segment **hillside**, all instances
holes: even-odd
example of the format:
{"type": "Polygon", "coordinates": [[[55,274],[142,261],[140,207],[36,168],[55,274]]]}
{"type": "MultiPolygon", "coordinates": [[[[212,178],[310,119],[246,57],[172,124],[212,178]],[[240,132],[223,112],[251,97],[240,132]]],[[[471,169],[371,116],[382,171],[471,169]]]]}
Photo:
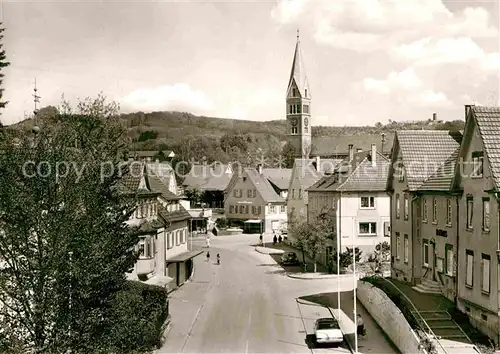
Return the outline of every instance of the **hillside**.
{"type": "MultiPolygon", "coordinates": [[[[154,112],[150,113],[136,112],[137,113],[122,114],[121,117],[128,128],[130,136],[134,142],[131,148],[139,150],[171,150],[184,159],[200,159],[204,157],[210,161],[218,160],[223,162],[233,160],[250,162],[256,155],[261,154],[274,158],[281,153],[286,140],[286,129],[285,120],[262,121],[264,122],[197,116],[184,112],[154,112]]],[[[312,127],[312,137],[326,136],[373,135],[385,133],[389,134],[397,130],[418,129],[461,130],[464,125],[463,121],[444,122],[440,121],[423,120],[418,122],[399,122],[391,121],[387,124],[378,123],[374,126],[356,127],[320,126],[312,127]]],[[[33,125],[33,121],[29,119],[15,125],[20,128],[26,128],[33,125]]],[[[47,107],[39,111],[41,117],[48,113],[54,112],[54,107],[47,107]]]]}

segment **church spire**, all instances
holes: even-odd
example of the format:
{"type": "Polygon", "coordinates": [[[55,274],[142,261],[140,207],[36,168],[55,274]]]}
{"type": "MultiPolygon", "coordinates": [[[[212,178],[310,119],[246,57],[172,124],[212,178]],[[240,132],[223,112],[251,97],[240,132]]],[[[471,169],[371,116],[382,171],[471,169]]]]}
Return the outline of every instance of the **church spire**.
{"type": "MultiPolygon", "coordinates": [[[[297,87],[302,97],[306,96],[305,92],[308,88],[308,82],[303,62],[301,49],[300,44],[300,34],[297,28],[297,39],[290,76],[288,86],[289,89],[294,80],[297,87]]],[[[310,94],[306,95],[309,96],[310,94]]]]}

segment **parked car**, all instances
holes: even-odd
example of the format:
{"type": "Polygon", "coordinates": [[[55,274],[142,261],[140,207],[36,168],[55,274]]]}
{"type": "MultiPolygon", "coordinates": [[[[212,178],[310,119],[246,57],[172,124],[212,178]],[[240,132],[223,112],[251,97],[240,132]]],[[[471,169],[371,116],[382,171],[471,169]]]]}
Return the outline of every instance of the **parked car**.
{"type": "Polygon", "coordinates": [[[332,343],[337,344],[343,342],[344,338],[343,334],[340,328],[338,321],[334,318],[321,318],[315,321],[315,337],[316,343],[321,344],[332,343]]]}
{"type": "Polygon", "coordinates": [[[281,261],[283,265],[299,265],[300,263],[296,253],[294,252],[289,252],[284,254],[283,254],[281,258],[281,261]]]}

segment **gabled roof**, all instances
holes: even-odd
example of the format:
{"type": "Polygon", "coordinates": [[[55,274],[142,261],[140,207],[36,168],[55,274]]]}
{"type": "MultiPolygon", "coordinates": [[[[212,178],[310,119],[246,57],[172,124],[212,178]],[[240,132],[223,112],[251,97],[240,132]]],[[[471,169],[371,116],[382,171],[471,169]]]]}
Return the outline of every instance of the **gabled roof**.
{"type": "Polygon", "coordinates": [[[262,174],[259,173],[256,169],[252,168],[246,168],[241,172],[246,175],[255,187],[257,191],[266,203],[271,202],[283,202],[286,200],[278,195],[267,178],[262,174]]]}
{"type": "Polygon", "coordinates": [[[161,193],[161,195],[164,199],[168,201],[173,200],[180,200],[181,198],[173,193],[168,189],[168,185],[167,185],[157,176],[153,174],[148,174],[147,178],[150,185],[152,189],[153,190],[161,193]]]}
{"type": "Polygon", "coordinates": [[[170,224],[170,223],[187,220],[191,218],[191,216],[187,210],[179,203],[178,205],[179,209],[180,210],[170,212],[166,211],[168,210],[160,204],[158,206],[158,215],[166,222],[170,224]]]}
{"type": "MultiPolygon", "coordinates": [[[[294,80],[301,96],[305,98],[305,91],[308,87],[308,82],[307,77],[305,71],[305,67],[303,63],[302,54],[300,44],[300,40],[297,35],[297,40],[295,48],[294,56],[292,64],[288,86],[289,89],[291,85],[294,80]]],[[[308,91],[308,97],[310,97],[310,93],[308,91]]]]}
{"type": "MultiPolygon", "coordinates": [[[[403,130],[396,133],[397,144],[401,155],[405,173],[405,177],[410,191],[415,191],[444,164],[451,155],[459,148],[462,138],[462,134],[457,131],[431,130],[403,130]]],[[[398,151],[393,151],[392,161],[393,165],[397,162],[396,158],[398,151]]]]}
{"type": "Polygon", "coordinates": [[[457,148],[433,174],[418,188],[418,191],[450,191],[452,187],[452,184],[455,172],[455,169],[458,159],[460,148],[457,148]]]}
{"type": "Polygon", "coordinates": [[[186,175],[182,185],[191,188],[197,188],[201,190],[225,190],[227,187],[232,176],[232,169],[230,165],[224,164],[212,164],[208,165],[192,165],[190,172],[186,175]],[[229,174],[225,172],[229,170],[229,174]]]}
{"type": "Polygon", "coordinates": [[[385,154],[389,154],[393,145],[394,135],[388,132],[385,136],[385,140],[382,151],[382,136],[379,134],[351,135],[327,136],[312,137],[312,145],[311,156],[331,157],[333,158],[338,157],[342,158],[348,155],[348,149],[350,144],[352,144],[355,152],[359,147],[364,151],[371,151],[371,144],[376,144],[377,151],[382,152],[385,154]]]}
{"type": "Polygon", "coordinates": [[[263,168],[262,173],[267,179],[279,189],[283,190],[287,190],[289,186],[290,181],[292,174],[292,169],[272,168],[263,168]]]}
{"type": "Polygon", "coordinates": [[[118,187],[121,193],[128,194],[135,194],[143,196],[154,195],[158,195],[162,193],[152,189],[148,180],[146,171],[146,167],[144,163],[137,161],[132,161],[125,163],[125,167],[120,181],[118,187]]]}
{"type": "Polygon", "coordinates": [[[477,124],[479,134],[483,142],[486,157],[488,159],[493,179],[496,189],[500,190],[500,107],[494,107],[472,106],[471,111],[477,124]]]}
{"type": "Polygon", "coordinates": [[[304,159],[300,158],[294,160],[294,165],[292,171],[292,176],[296,176],[299,183],[299,187],[304,190],[311,186],[327,173],[333,173],[335,167],[344,159],[320,159],[320,165],[319,172],[315,165],[317,159],[304,159]]]}
{"type": "Polygon", "coordinates": [[[355,153],[352,161],[347,157],[336,167],[333,174],[328,176],[323,177],[311,187],[306,190],[311,191],[354,191],[363,192],[384,191],[386,188],[386,184],[389,171],[390,162],[384,155],[378,152],[376,154],[376,164],[372,167],[372,162],[371,151],[365,151],[363,152],[355,153]]]}

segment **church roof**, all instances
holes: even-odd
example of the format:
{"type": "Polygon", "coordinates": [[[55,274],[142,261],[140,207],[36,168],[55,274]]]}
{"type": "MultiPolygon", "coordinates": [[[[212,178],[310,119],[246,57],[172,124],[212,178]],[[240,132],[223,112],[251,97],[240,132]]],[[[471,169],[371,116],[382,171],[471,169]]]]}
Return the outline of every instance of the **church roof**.
{"type": "MultiPolygon", "coordinates": [[[[305,67],[303,63],[302,55],[299,36],[297,34],[297,42],[295,48],[294,56],[288,85],[289,89],[293,81],[295,81],[301,96],[304,97],[305,95],[305,91],[308,87],[308,83],[307,78],[305,71],[305,67]]],[[[308,91],[308,95],[310,98],[310,94],[308,91]]]]}

